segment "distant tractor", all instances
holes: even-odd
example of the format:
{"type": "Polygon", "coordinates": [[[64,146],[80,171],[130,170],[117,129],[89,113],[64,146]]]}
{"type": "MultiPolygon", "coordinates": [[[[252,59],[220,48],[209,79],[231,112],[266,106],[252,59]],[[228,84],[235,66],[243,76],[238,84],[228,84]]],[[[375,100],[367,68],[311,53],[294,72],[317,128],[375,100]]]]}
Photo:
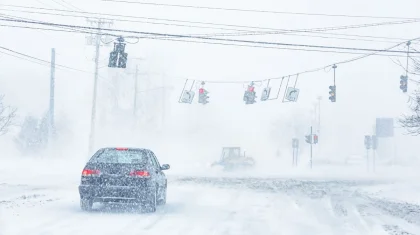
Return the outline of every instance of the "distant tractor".
{"type": "Polygon", "coordinates": [[[232,170],[240,168],[249,168],[254,166],[255,164],[255,160],[251,157],[246,157],[244,152],[243,156],[241,153],[241,148],[239,147],[223,147],[222,150],[222,154],[220,160],[212,164],[212,167],[217,166],[222,166],[224,170],[232,170]]]}

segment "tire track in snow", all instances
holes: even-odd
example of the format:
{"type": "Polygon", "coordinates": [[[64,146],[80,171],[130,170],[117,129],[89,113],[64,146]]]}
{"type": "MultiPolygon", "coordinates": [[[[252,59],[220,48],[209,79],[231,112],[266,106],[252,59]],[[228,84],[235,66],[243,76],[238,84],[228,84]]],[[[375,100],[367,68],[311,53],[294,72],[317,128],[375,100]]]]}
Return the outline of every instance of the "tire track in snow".
{"type": "Polygon", "coordinates": [[[348,213],[347,214],[346,219],[353,228],[356,227],[359,229],[359,233],[367,233],[371,234],[382,233],[387,233],[391,235],[406,235],[413,234],[409,230],[415,231],[419,231],[419,227],[412,226],[404,221],[403,218],[385,213],[382,209],[373,203],[372,199],[367,196],[360,193],[356,190],[348,194],[343,195],[344,198],[339,199],[339,204],[344,205],[348,213]]]}

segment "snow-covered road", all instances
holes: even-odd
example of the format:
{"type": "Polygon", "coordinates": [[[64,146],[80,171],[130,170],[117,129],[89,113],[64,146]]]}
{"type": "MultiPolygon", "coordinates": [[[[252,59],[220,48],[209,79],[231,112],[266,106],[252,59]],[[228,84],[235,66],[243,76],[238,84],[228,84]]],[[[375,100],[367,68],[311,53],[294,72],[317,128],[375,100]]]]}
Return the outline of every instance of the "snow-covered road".
{"type": "Polygon", "coordinates": [[[372,196],[360,189],[381,186],[384,182],[364,181],[310,181],[267,178],[232,178],[196,177],[175,177],[170,178],[167,206],[161,206],[155,214],[143,214],[129,207],[121,207],[98,205],[93,213],[82,212],[79,208],[79,199],[77,189],[77,182],[62,182],[55,180],[56,184],[10,184],[4,183],[0,185],[0,235],[63,235],[86,234],[137,234],[173,234],[192,235],[221,234],[225,235],[268,234],[306,235],[351,234],[388,234],[397,235],[420,234],[420,205],[403,203],[372,196]]]}

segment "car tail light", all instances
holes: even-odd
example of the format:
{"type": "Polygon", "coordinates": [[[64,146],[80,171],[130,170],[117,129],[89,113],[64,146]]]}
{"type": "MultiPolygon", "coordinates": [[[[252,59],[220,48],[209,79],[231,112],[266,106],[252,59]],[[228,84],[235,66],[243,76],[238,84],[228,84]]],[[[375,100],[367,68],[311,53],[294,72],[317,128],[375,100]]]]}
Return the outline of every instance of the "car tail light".
{"type": "Polygon", "coordinates": [[[129,149],[127,148],[121,147],[117,147],[116,150],[119,151],[125,151],[129,149]]]}
{"type": "Polygon", "coordinates": [[[130,176],[139,177],[150,177],[150,173],[148,171],[134,170],[136,171],[131,171],[130,174],[130,176]]]}
{"type": "Polygon", "coordinates": [[[82,176],[97,176],[101,173],[100,172],[99,170],[85,169],[82,171],[82,176]]]}

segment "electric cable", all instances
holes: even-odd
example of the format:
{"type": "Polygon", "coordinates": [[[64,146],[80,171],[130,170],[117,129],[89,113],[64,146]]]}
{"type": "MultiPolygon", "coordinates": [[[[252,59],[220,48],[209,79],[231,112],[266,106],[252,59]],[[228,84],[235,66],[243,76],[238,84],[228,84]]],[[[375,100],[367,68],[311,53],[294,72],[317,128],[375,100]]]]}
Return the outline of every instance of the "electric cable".
{"type": "MultiPolygon", "coordinates": [[[[238,43],[255,44],[261,45],[282,46],[297,47],[314,48],[331,49],[342,50],[359,51],[380,52],[384,52],[381,50],[365,48],[344,47],[330,46],[319,45],[301,44],[285,43],[262,41],[245,40],[233,39],[213,38],[209,37],[205,37],[193,36],[178,34],[171,34],[140,31],[102,28],[101,30],[106,31],[122,33],[128,33],[145,35],[150,36],[149,39],[157,39],[152,37],[153,36],[163,37],[161,36],[180,38],[197,39],[213,41],[232,42],[238,43]]],[[[22,20],[0,19],[0,21],[5,21],[21,23],[36,24],[51,26],[57,26],[70,28],[75,29],[81,29],[96,30],[99,28],[92,27],[73,25],[63,24],[59,24],[47,22],[41,22],[22,20]]],[[[389,50],[385,52],[392,53],[407,53],[404,51],[393,51],[389,50]]]]}
{"type": "MultiPolygon", "coordinates": [[[[102,17],[102,16],[121,17],[133,19],[142,19],[162,21],[168,21],[171,23],[147,22],[142,22],[145,23],[158,24],[178,26],[185,27],[189,27],[208,28],[219,29],[242,32],[250,32],[249,28],[250,29],[282,31],[283,32],[288,30],[280,29],[263,27],[247,26],[242,25],[222,24],[213,23],[209,22],[189,21],[183,20],[167,19],[146,17],[133,16],[110,14],[89,12],[68,10],[51,9],[47,8],[31,7],[14,5],[6,4],[0,4],[0,6],[25,9],[32,9],[46,11],[64,12],[69,13],[83,14],[86,16],[81,16],[69,15],[47,12],[21,11],[9,9],[0,9],[4,11],[13,11],[29,13],[42,14],[59,15],[63,16],[80,17],[88,17],[85,15],[96,15],[102,17]],[[173,24],[173,22],[178,22],[191,24],[195,24],[230,27],[241,28],[243,29],[239,29],[208,27],[187,25],[173,24]]],[[[322,28],[318,28],[317,32],[308,32],[312,29],[306,29],[300,30],[300,32],[305,31],[306,33],[310,33],[321,34],[321,29],[324,29],[322,34],[349,36],[359,37],[376,38],[395,40],[405,40],[407,39],[384,37],[377,37],[360,35],[340,34],[324,33],[329,29],[322,28]]],[[[120,21],[136,22],[135,20],[131,20],[112,18],[108,18],[106,19],[120,21]]],[[[347,26],[334,27],[336,28],[328,27],[336,30],[344,29],[348,29],[347,26]]],[[[390,22],[384,22],[380,23],[385,25],[390,22]]],[[[352,28],[357,28],[357,25],[353,25],[352,28]]],[[[378,26],[379,23],[376,24],[371,26],[378,26]]],[[[289,30],[290,33],[294,30],[289,30]]]]}
{"type": "MultiPolygon", "coordinates": [[[[262,31],[240,30],[236,30],[227,28],[199,26],[180,24],[169,23],[155,22],[136,20],[129,20],[110,18],[102,18],[108,20],[112,20],[126,22],[133,22],[149,24],[165,25],[170,26],[184,27],[204,29],[219,29],[232,31],[236,31],[236,33],[224,33],[202,34],[190,34],[193,36],[207,36],[211,37],[228,36],[241,36],[274,35],[280,34],[283,36],[315,37],[318,38],[333,39],[357,41],[367,41],[378,42],[395,43],[396,39],[392,39],[393,41],[388,40],[388,41],[383,40],[363,39],[347,38],[330,36],[308,35],[306,34],[328,34],[327,31],[346,29],[362,28],[380,26],[400,24],[416,23],[420,21],[387,22],[371,24],[367,24],[344,26],[322,28],[304,29],[291,30],[287,29],[273,29],[262,31]]],[[[59,16],[80,18],[85,16],[72,15],[66,14],[60,14],[39,12],[23,11],[9,10],[15,12],[29,13],[51,15],[55,15],[59,16]]],[[[359,35],[354,35],[354,37],[362,37],[359,35]]],[[[0,11],[4,11],[4,9],[0,9],[0,11]]],[[[335,35],[334,33],[329,35],[335,35]]],[[[352,34],[347,36],[353,36],[352,34]]],[[[402,39],[398,39],[399,41],[402,39]]]]}
{"type": "MultiPolygon", "coordinates": [[[[325,69],[331,67],[341,64],[344,64],[349,63],[363,59],[379,53],[380,52],[375,52],[367,54],[361,56],[346,60],[341,61],[324,66],[299,72],[297,73],[286,75],[280,77],[276,77],[259,80],[245,81],[204,81],[202,82],[209,83],[229,83],[238,84],[238,83],[242,84],[252,82],[262,82],[270,80],[276,80],[281,79],[285,77],[291,76],[295,76],[310,73],[317,72],[325,69]]],[[[386,48],[381,51],[385,51],[393,49],[407,43],[408,42],[420,40],[420,36],[407,41],[399,43],[391,47],[386,48]]]]}
{"type": "Polygon", "coordinates": [[[100,1],[107,2],[126,3],[146,5],[157,6],[171,7],[182,8],[192,8],[197,9],[214,10],[231,11],[242,12],[265,13],[277,14],[298,15],[312,16],[335,17],[358,18],[384,19],[420,19],[420,18],[411,17],[380,16],[358,15],[335,14],[315,13],[292,12],[282,11],[260,10],[251,9],[229,8],[216,7],[204,6],[192,5],[170,4],[162,3],[146,2],[138,1],[116,0],[102,0],[100,1]]]}
{"type": "MultiPolygon", "coordinates": [[[[16,51],[11,49],[9,49],[5,47],[0,46],[0,49],[11,52],[18,55],[32,59],[38,61],[49,64],[52,62],[45,60],[32,56],[22,53],[16,51]]],[[[55,64],[55,66],[71,70],[79,72],[87,73],[92,74],[92,72],[90,72],[74,68],[58,64],[55,64]]]]}

